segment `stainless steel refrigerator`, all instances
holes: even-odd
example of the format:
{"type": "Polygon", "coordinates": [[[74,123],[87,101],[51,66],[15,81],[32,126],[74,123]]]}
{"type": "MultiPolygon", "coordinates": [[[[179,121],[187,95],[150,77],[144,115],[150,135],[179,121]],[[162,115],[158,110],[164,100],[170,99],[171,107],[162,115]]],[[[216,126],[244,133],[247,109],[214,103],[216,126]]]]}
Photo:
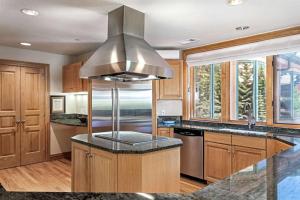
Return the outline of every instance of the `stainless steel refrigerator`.
{"type": "Polygon", "coordinates": [[[93,80],[92,85],[92,132],[94,133],[112,131],[133,131],[152,134],[152,81],[128,82],[121,82],[97,80],[93,80]]]}

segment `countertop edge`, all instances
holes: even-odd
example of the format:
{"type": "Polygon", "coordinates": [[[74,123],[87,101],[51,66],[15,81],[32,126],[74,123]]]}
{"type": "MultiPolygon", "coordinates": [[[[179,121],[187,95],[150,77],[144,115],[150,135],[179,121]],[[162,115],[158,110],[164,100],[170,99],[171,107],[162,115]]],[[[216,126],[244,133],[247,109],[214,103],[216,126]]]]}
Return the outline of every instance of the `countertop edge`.
{"type": "Polygon", "coordinates": [[[166,146],[164,146],[152,149],[142,150],[115,150],[101,146],[80,140],[72,138],[71,137],[71,141],[74,142],[81,144],[98,149],[113,153],[118,154],[143,154],[148,153],[155,152],[163,150],[175,148],[179,147],[183,145],[182,143],[178,144],[174,144],[166,146]]]}

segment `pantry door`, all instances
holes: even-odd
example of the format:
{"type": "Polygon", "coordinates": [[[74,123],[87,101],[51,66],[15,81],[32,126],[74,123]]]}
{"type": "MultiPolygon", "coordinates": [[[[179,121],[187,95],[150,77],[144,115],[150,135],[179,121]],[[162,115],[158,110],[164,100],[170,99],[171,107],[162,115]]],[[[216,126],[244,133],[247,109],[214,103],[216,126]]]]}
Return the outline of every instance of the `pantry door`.
{"type": "Polygon", "coordinates": [[[21,142],[21,165],[23,165],[45,161],[46,155],[46,144],[45,111],[46,111],[45,104],[46,85],[45,72],[45,68],[22,67],[21,70],[21,142]]]}
{"type": "Polygon", "coordinates": [[[20,165],[20,117],[20,67],[4,64],[0,64],[0,169],[18,166],[20,165]]]}

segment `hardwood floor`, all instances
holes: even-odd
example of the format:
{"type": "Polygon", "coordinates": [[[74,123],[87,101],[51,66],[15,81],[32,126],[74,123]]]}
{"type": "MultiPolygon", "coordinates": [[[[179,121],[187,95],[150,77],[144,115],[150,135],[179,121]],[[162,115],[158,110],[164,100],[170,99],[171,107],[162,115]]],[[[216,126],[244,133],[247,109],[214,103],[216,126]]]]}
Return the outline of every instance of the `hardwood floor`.
{"type": "MultiPolygon", "coordinates": [[[[36,192],[40,191],[47,192],[71,192],[71,161],[64,159],[57,160],[24,166],[0,170],[0,182],[4,188],[8,191],[32,191],[36,192]]],[[[201,189],[207,185],[190,180],[186,178],[181,178],[181,187],[180,191],[183,193],[189,193],[201,189]]]]}
{"type": "Polygon", "coordinates": [[[38,191],[61,192],[71,192],[71,162],[67,160],[63,159],[64,160],[59,160],[28,165],[19,167],[0,170],[0,182],[4,188],[8,191],[32,191],[36,192],[38,191]]]}

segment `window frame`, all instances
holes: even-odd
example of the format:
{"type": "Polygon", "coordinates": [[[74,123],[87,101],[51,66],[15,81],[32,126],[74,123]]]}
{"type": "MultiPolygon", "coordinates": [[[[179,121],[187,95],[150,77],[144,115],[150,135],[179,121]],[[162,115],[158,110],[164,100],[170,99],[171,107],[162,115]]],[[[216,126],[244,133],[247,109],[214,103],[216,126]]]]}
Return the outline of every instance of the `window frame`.
{"type": "MultiPolygon", "coordinates": [[[[195,67],[198,67],[196,66],[192,67],[189,69],[190,79],[190,104],[190,120],[198,121],[215,122],[221,122],[222,120],[222,114],[223,110],[221,107],[221,111],[220,116],[218,119],[213,118],[214,112],[214,77],[213,79],[214,72],[215,70],[213,66],[216,64],[220,64],[221,66],[221,83],[222,83],[223,79],[223,63],[216,63],[214,64],[206,64],[209,65],[211,67],[210,74],[210,113],[211,117],[209,118],[207,118],[195,117],[195,89],[196,91],[195,84],[195,67]]],[[[221,106],[223,103],[223,98],[222,91],[223,87],[222,84],[221,85],[221,106]]]]}
{"type": "MultiPolygon", "coordinates": [[[[252,97],[253,110],[253,114],[257,120],[258,116],[258,82],[259,84],[258,75],[258,68],[261,61],[252,59],[246,60],[248,59],[243,59],[241,60],[236,60],[228,62],[231,63],[229,64],[234,63],[235,65],[235,84],[235,104],[236,116],[233,116],[237,119],[232,119],[232,114],[230,114],[230,120],[233,121],[247,121],[247,119],[244,120],[240,119],[239,118],[239,112],[238,114],[239,106],[239,80],[239,71],[238,69],[239,63],[248,62],[248,63],[252,63],[253,67],[253,81],[252,88],[253,92],[252,97]]],[[[258,121],[256,122],[259,123],[265,124],[267,120],[267,113],[266,115],[266,120],[264,121],[258,121]]],[[[267,58],[266,56],[265,70],[267,70],[267,58]]],[[[267,83],[265,83],[265,91],[267,91],[267,83]]],[[[230,109],[232,105],[233,106],[234,106],[232,102],[230,102],[230,109]]],[[[265,75],[265,79],[266,81],[266,77],[265,75]]]]}
{"type": "Polygon", "coordinates": [[[269,56],[272,57],[272,92],[273,93],[272,98],[273,109],[272,116],[272,123],[271,125],[275,127],[293,128],[300,128],[300,122],[299,124],[283,122],[276,122],[276,117],[278,114],[278,105],[279,101],[277,100],[276,102],[275,98],[276,94],[278,97],[277,93],[277,89],[276,91],[275,85],[276,87],[278,82],[277,78],[279,78],[276,75],[274,62],[273,61],[275,56],[276,56],[279,54],[275,55],[269,56]]]}

